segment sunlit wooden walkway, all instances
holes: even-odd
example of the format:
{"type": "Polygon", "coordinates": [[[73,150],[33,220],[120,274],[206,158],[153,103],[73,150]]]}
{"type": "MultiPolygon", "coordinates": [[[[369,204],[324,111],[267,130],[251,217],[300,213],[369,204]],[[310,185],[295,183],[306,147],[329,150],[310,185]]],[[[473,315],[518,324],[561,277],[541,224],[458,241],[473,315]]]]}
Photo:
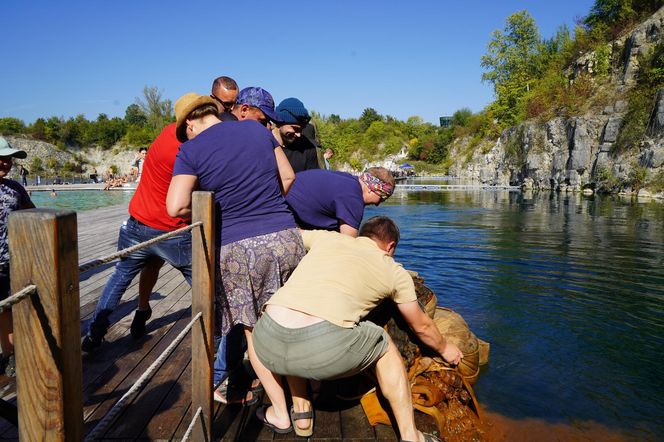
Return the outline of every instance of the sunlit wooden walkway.
{"type": "MultiPolygon", "coordinates": [[[[95,355],[83,357],[83,384],[85,429],[88,433],[113,405],[132,385],[191,319],[191,290],[179,272],[168,265],[163,267],[151,301],[153,315],[148,325],[148,335],[136,341],[128,334],[136,303],[138,277],[131,285],[112,318],[115,322],[106,337],[107,341],[95,355]]],[[[103,440],[180,440],[191,420],[191,351],[188,337],[168,359],[149,384],[124,411],[105,435],[103,440]]],[[[397,440],[394,431],[388,426],[370,427],[357,401],[353,402],[330,400],[333,394],[327,394],[316,405],[317,412],[314,437],[309,440],[343,441],[397,440]]],[[[127,217],[126,206],[114,206],[78,214],[79,264],[115,251],[119,227],[127,217]]],[[[263,427],[254,417],[255,407],[249,408],[231,406],[217,408],[213,425],[215,440],[296,440],[296,435],[276,435],[263,427]]],[[[80,283],[81,331],[82,336],[106,281],[113,269],[112,263],[82,274],[80,283]]],[[[0,375],[0,396],[11,403],[16,403],[14,380],[0,375]]],[[[16,428],[0,418],[0,439],[16,440],[19,436],[16,428]]],[[[417,413],[417,420],[422,429],[430,429],[433,423],[427,416],[417,413]]],[[[323,390],[333,393],[329,387],[323,390]]]]}

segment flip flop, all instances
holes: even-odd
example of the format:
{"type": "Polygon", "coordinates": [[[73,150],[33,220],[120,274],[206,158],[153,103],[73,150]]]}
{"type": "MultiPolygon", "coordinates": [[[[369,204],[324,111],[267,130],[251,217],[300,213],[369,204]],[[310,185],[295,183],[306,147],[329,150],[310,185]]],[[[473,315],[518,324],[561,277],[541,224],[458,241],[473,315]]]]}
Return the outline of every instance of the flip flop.
{"type": "Polygon", "coordinates": [[[274,432],[280,434],[287,434],[293,431],[293,426],[289,424],[289,427],[285,428],[281,428],[277,427],[268,421],[266,415],[266,411],[271,405],[262,405],[257,408],[255,413],[258,420],[265,426],[274,432]]]}
{"type": "Polygon", "coordinates": [[[214,390],[213,395],[214,401],[224,404],[233,404],[245,406],[250,406],[256,404],[259,400],[258,391],[244,389],[242,388],[235,388],[232,386],[229,387],[228,382],[222,382],[217,389],[214,390]],[[248,399],[246,398],[250,395],[252,396],[248,399]]]}
{"type": "Polygon", "coordinates": [[[294,429],[297,436],[304,437],[309,437],[313,435],[314,418],[314,414],[313,407],[310,411],[302,412],[295,412],[293,406],[291,406],[290,411],[290,415],[293,429],[294,429]],[[303,420],[305,419],[310,419],[310,425],[306,428],[301,428],[296,425],[296,420],[303,420]]]}
{"type": "MultiPolygon", "coordinates": [[[[442,442],[442,440],[436,436],[432,434],[428,433],[422,433],[424,437],[424,441],[427,442],[442,442]]],[[[400,442],[411,442],[409,441],[408,441],[401,439],[400,442]]]]}

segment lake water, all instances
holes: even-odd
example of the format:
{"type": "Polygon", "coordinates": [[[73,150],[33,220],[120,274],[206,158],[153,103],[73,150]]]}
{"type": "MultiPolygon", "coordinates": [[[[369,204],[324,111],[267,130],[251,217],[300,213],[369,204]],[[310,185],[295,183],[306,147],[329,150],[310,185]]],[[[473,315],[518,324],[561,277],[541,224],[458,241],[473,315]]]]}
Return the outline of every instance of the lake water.
{"type": "Polygon", "coordinates": [[[65,209],[70,209],[79,211],[84,210],[90,210],[113,205],[128,204],[133,194],[134,189],[128,190],[97,191],[93,190],[85,191],[56,190],[56,197],[50,196],[50,191],[33,191],[31,198],[34,204],[38,207],[65,209]]]}
{"type": "Polygon", "coordinates": [[[369,208],[364,218],[381,213],[397,220],[403,238],[397,250],[397,259],[425,278],[425,283],[437,294],[440,304],[460,312],[477,335],[491,343],[490,363],[482,371],[475,388],[479,401],[490,410],[517,419],[530,417],[552,422],[580,425],[587,420],[597,422],[619,431],[627,430],[636,439],[664,439],[664,224],[664,206],[660,203],[635,203],[617,198],[548,193],[531,195],[505,191],[398,192],[384,205],[369,208]]]}
{"type": "MultiPolygon", "coordinates": [[[[664,231],[664,203],[638,203],[615,197],[585,197],[580,195],[549,193],[529,195],[515,191],[447,191],[397,192],[383,206],[367,208],[366,217],[382,213],[396,219],[403,234],[396,256],[407,268],[417,271],[438,296],[439,303],[460,312],[477,335],[491,343],[490,363],[483,369],[474,391],[486,409],[517,419],[535,418],[582,427],[588,421],[600,423],[618,432],[628,431],[635,439],[664,440],[664,231]]],[[[33,192],[36,206],[88,209],[115,204],[127,204],[132,192],[62,192],[52,199],[47,192],[33,192]]]]}

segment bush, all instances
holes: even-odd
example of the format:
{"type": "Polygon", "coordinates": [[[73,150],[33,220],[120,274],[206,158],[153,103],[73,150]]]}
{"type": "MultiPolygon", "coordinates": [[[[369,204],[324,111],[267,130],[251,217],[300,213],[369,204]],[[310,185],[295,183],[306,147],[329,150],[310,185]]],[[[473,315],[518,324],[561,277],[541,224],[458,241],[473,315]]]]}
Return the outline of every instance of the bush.
{"type": "Polygon", "coordinates": [[[641,189],[644,185],[646,181],[647,173],[647,169],[638,165],[634,165],[630,171],[628,177],[629,183],[633,190],[633,191],[637,191],[641,189]]]}
{"type": "Polygon", "coordinates": [[[609,167],[602,166],[597,169],[595,173],[596,189],[598,193],[611,193],[615,191],[620,185],[620,181],[609,167]]]}
{"type": "Polygon", "coordinates": [[[660,192],[664,192],[664,168],[655,174],[646,182],[645,187],[657,193],[660,192]]]}
{"type": "Polygon", "coordinates": [[[11,135],[24,133],[26,129],[24,122],[20,119],[14,118],[8,117],[10,118],[0,118],[0,135],[11,135]]]}

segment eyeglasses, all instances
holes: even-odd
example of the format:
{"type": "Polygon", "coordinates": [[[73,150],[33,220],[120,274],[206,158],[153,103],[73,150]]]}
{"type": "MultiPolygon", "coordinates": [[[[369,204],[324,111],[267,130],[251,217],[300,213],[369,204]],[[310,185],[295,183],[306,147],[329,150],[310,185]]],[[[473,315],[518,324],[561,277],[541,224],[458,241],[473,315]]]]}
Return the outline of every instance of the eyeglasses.
{"type": "Polygon", "coordinates": [[[236,101],[224,101],[220,99],[214,95],[210,95],[211,98],[216,101],[219,102],[226,111],[231,111],[236,103],[236,101]]]}

